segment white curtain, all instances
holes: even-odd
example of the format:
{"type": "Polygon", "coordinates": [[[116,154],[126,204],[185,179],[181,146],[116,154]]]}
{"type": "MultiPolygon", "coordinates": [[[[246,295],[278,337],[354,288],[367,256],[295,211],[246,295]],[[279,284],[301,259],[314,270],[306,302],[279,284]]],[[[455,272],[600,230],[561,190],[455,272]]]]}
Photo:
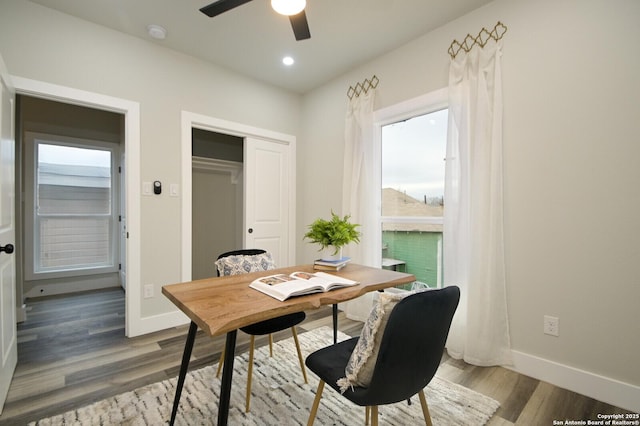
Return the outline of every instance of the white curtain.
{"type": "Polygon", "coordinates": [[[458,285],[461,289],[461,300],[452,324],[446,349],[453,358],[462,359],[469,363],[482,366],[511,364],[510,342],[507,311],[504,257],[503,216],[502,122],[501,46],[499,42],[487,44],[484,48],[476,47],[467,54],[462,52],[450,63],[449,84],[449,133],[447,147],[444,226],[444,273],[445,285],[458,285]]]}
{"type": "MultiPolygon", "coordinates": [[[[347,109],[345,123],[345,140],[343,186],[343,215],[350,214],[353,222],[360,224],[359,230],[362,234],[359,244],[350,244],[342,254],[351,257],[352,262],[370,266],[378,266],[380,253],[374,253],[374,247],[379,246],[370,240],[379,234],[374,230],[378,223],[375,202],[375,195],[379,188],[373,178],[373,112],[375,93],[375,89],[371,88],[366,93],[362,92],[359,96],[354,96],[349,102],[347,109]]],[[[359,298],[341,305],[347,316],[352,319],[365,321],[368,316],[372,305],[372,295],[365,295],[359,298]]]]}

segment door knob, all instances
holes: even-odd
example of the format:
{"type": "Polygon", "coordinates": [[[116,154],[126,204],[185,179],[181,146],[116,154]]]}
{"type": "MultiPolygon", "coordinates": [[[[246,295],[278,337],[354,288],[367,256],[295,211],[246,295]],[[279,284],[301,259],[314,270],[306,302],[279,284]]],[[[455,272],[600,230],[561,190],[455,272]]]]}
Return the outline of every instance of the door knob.
{"type": "Polygon", "coordinates": [[[249,228],[248,231],[248,233],[251,233],[249,234],[253,233],[253,228],[249,228]]]}
{"type": "Polygon", "coordinates": [[[8,244],[4,246],[0,246],[0,252],[4,252],[8,254],[9,254],[13,253],[14,249],[14,247],[12,244],[8,244]]]}

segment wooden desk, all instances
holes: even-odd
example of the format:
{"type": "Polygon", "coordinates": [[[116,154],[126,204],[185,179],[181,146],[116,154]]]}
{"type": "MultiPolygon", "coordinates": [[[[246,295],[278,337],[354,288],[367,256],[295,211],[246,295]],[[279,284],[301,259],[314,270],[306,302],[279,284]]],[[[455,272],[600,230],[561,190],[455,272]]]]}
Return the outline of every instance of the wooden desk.
{"type": "Polygon", "coordinates": [[[335,304],[353,299],[366,293],[416,281],[414,275],[354,264],[350,264],[335,274],[359,282],[356,286],[291,298],[282,302],[249,287],[250,283],[258,277],[280,273],[288,274],[297,271],[314,272],[313,265],[305,265],[247,274],[220,277],[163,286],[162,293],[190,318],[191,322],[184,350],[176,391],[170,425],[174,423],[197,329],[199,327],[211,336],[227,334],[225,355],[218,416],[218,426],[227,424],[237,329],[244,326],[286,314],[318,308],[323,305],[335,304]]]}

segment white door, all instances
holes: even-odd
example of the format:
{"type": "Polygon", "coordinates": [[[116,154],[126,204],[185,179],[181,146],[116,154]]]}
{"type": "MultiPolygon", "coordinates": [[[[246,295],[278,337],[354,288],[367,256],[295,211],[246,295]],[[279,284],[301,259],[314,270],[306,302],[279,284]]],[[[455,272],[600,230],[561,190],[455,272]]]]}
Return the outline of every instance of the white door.
{"type": "Polygon", "coordinates": [[[16,294],[15,254],[10,254],[12,246],[15,246],[15,211],[14,207],[15,189],[15,144],[13,130],[14,104],[14,91],[9,81],[9,77],[1,57],[0,58],[0,81],[1,97],[0,108],[0,246],[4,249],[0,253],[0,412],[1,414],[17,361],[16,294]]]}
{"type": "Polygon", "coordinates": [[[289,155],[290,151],[289,145],[252,138],[245,138],[244,153],[245,170],[244,181],[245,189],[244,247],[263,249],[271,253],[277,266],[282,267],[291,265],[294,259],[290,259],[289,248],[289,221],[295,219],[289,217],[289,204],[293,198],[289,155]]]}

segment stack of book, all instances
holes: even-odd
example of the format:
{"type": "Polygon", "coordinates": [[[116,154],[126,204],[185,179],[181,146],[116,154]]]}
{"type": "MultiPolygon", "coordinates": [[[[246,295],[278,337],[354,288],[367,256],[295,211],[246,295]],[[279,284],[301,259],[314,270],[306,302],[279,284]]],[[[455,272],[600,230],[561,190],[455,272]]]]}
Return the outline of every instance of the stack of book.
{"type": "Polygon", "coordinates": [[[319,259],[314,261],[314,269],[318,270],[333,271],[338,271],[344,267],[350,261],[350,257],[342,257],[341,259],[333,261],[319,259]]]}

